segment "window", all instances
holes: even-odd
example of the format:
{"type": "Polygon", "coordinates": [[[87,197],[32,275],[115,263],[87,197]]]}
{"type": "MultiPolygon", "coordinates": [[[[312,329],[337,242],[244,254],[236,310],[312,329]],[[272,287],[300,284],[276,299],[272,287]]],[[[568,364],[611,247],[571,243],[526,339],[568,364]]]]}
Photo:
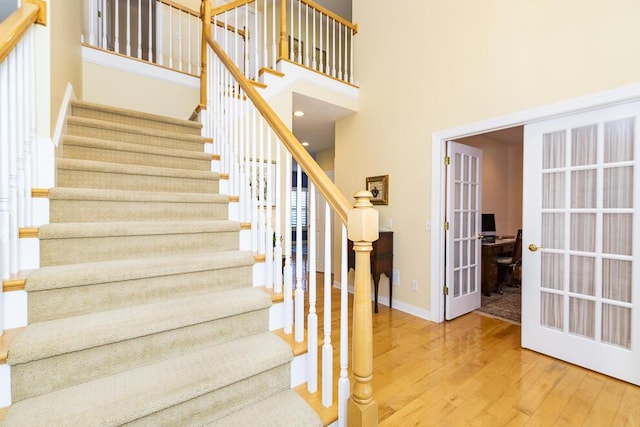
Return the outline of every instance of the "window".
{"type": "MultiPolygon", "coordinates": [[[[308,190],[304,187],[301,192],[300,208],[302,217],[301,218],[301,225],[302,229],[306,229],[308,225],[308,190]]],[[[297,200],[297,192],[294,188],[291,193],[291,208],[292,212],[291,221],[291,225],[294,230],[297,226],[297,209],[298,205],[297,200]]]]}

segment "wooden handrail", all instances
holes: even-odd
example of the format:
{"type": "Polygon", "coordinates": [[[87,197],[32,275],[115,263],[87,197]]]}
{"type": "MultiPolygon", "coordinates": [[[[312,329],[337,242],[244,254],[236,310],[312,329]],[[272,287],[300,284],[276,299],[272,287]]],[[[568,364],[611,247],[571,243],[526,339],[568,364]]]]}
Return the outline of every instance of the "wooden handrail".
{"type": "Polygon", "coordinates": [[[9,54],[25,34],[31,25],[35,23],[40,23],[46,26],[46,4],[39,1],[31,1],[25,0],[23,4],[0,24],[0,62],[4,61],[9,54]]]}
{"type": "Polygon", "coordinates": [[[222,48],[212,39],[210,26],[205,26],[204,36],[207,43],[214,51],[227,69],[240,85],[248,98],[252,100],[257,109],[290,152],[295,160],[304,169],[308,176],[322,194],[341,220],[346,224],[348,219],[348,213],[352,208],[345,196],[337,190],[334,184],[316,162],[303,147],[302,145],[280,118],[270,107],[240,70],[226,54],[222,48]]]}
{"type": "Polygon", "coordinates": [[[199,19],[200,19],[200,13],[185,6],[170,0],[158,0],[158,2],[182,11],[195,17],[199,19]]]}
{"type": "MultiPolygon", "coordinates": [[[[305,4],[312,8],[317,10],[323,14],[341,23],[352,30],[355,35],[357,32],[357,24],[354,24],[341,17],[328,9],[312,0],[301,0],[301,3],[305,4]]],[[[212,10],[213,15],[219,14],[223,13],[256,1],[257,0],[236,0],[236,1],[220,6],[212,10]]]]}

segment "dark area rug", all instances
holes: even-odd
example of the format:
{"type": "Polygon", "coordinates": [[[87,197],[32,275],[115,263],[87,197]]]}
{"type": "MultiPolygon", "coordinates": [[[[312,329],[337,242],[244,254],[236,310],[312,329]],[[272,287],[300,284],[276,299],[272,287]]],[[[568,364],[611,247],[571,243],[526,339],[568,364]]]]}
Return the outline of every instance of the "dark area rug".
{"type": "Polygon", "coordinates": [[[481,308],[477,310],[478,312],[507,320],[520,324],[521,320],[521,290],[522,289],[508,286],[503,287],[503,294],[492,293],[489,297],[482,295],[481,300],[481,308]]]}

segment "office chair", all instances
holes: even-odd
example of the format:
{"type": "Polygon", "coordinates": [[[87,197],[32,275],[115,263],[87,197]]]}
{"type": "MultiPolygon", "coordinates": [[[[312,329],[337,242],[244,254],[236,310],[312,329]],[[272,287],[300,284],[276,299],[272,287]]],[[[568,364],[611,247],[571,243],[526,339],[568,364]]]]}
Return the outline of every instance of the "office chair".
{"type": "Polygon", "coordinates": [[[498,278],[497,289],[499,294],[503,293],[503,288],[508,275],[509,277],[509,281],[512,286],[519,286],[514,281],[515,272],[520,268],[522,255],[522,229],[518,229],[511,256],[503,257],[498,257],[497,261],[498,271],[498,278]]]}

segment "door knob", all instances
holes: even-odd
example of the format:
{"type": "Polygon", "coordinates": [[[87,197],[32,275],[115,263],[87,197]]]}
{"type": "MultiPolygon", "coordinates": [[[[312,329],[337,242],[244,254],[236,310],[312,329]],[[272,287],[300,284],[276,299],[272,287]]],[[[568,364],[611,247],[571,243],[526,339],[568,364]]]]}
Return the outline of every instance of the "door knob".
{"type": "Polygon", "coordinates": [[[528,245],[528,247],[529,251],[534,252],[535,252],[539,249],[543,249],[532,243],[528,245]]]}
{"type": "Polygon", "coordinates": [[[480,235],[477,235],[477,239],[483,239],[484,236],[482,234],[478,234],[480,235]]]}

